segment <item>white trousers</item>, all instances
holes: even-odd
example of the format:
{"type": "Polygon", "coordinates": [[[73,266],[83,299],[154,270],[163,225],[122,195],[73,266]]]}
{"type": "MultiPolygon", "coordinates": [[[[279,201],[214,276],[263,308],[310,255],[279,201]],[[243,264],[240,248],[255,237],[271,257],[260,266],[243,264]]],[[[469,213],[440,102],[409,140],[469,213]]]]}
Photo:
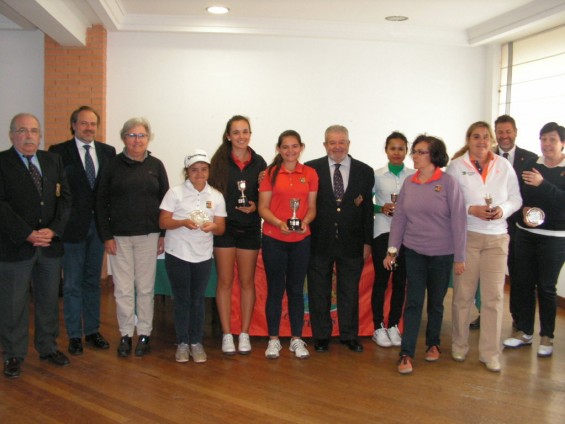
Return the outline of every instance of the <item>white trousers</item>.
{"type": "Polygon", "coordinates": [[[137,326],[137,335],[151,335],[154,310],[154,291],[159,233],[151,233],[147,235],[133,236],[114,236],[117,248],[117,255],[109,255],[110,263],[113,277],[117,316],[121,336],[133,336],[137,326]],[[137,325],[134,319],[137,314],[137,325]]]}

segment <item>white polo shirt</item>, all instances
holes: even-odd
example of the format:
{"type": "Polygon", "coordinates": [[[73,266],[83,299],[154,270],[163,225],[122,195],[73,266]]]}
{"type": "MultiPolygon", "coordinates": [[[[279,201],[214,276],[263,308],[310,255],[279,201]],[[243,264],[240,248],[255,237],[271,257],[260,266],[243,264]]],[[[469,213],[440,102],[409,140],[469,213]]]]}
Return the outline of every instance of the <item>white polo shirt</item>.
{"type": "MultiPolygon", "coordinates": [[[[197,191],[188,179],[184,184],[170,188],[163,198],[160,209],[173,213],[173,219],[181,220],[189,217],[190,213],[196,210],[200,210],[207,214],[209,220],[213,221],[215,216],[222,217],[227,216],[224,198],[220,192],[207,184],[201,192],[197,191]]],[[[185,227],[180,227],[176,229],[166,231],[165,238],[165,252],[185,261],[196,263],[206,261],[212,257],[213,249],[213,234],[205,232],[199,229],[191,230],[185,227]]]]}

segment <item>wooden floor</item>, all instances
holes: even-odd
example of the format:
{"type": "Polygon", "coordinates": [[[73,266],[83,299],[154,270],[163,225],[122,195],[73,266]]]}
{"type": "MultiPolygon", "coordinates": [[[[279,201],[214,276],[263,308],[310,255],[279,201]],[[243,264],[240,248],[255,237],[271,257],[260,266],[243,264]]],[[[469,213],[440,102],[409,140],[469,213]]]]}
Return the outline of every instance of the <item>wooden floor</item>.
{"type": "MultiPolygon", "coordinates": [[[[536,357],[537,335],[533,347],[504,351],[501,374],[488,372],[478,360],[477,346],[478,332],[471,332],[472,348],[465,363],[457,363],[450,359],[451,322],[450,317],[451,289],[446,300],[446,311],[442,335],[444,350],[439,363],[426,363],[423,359],[424,347],[420,338],[414,373],[408,376],[398,375],[395,365],[399,348],[379,348],[368,338],[362,338],[366,351],[360,355],[332,342],[329,353],[315,353],[310,345],[311,359],[296,360],[288,350],[288,340],[284,340],[280,360],[265,360],[266,338],[252,338],[253,352],[248,356],[223,357],[220,350],[220,335],[214,325],[207,323],[205,344],[209,362],[176,364],[171,299],[157,300],[151,354],[142,358],[118,358],[115,351],[119,338],[111,288],[103,287],[101,332],[111,341],[110,351],[99,351],[87,348],[82,356],[71,358],[71,367],[60,368],[41,362],[31,345],[19,379],[11,380],[0,376],[0,423],[323,423],[530,423],[565,423],[565,313],[561,309],[558,314],[554,357],[544,359],[536,357]]],[[[505,336],[510,333],[511,322],[506,315],[503,330],[505,336]]],[[[66,352],[67,342],[63,329],[59,347],[66,352]]]]}

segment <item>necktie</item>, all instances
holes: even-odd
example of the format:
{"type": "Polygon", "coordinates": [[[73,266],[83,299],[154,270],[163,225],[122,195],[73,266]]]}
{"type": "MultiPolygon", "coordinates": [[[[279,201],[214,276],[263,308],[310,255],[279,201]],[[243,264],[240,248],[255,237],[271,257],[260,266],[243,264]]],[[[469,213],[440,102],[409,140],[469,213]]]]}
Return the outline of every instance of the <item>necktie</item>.
{"type": "Polygon", "coordinates": [[[94,188],[95,179],[96,177],[95,173],[95,169],[93,161],[89,151],[91,147],[90,145],[86,145],[82,146],[86,149],[85,156],[85,169],[87,177],[88,180],[91,188],[94,188]]]}
{"type": "Polygon", "coordinates": [[[505,152],[504,152],[502,156],[506,159],[508,160],[509,158],[509,153],[505,152]]]}
{"type": "Polygon", "coordinates": [[[31,175],[33,181],[40,195],[42,195],[42,177],[38,169],[32,162],[33,155],[26,155],[25,158],[27,159],[28,163],[28,169],[31,175]]]}
{"type": "Polygon", "coordinates": [[[333,183],[334,193],[336,200],[338,204],[342,201],[344,193],[344,187],[343,178],[340,169],[340,164],[335,164],[335,169],[333,179],[333,183]]]}

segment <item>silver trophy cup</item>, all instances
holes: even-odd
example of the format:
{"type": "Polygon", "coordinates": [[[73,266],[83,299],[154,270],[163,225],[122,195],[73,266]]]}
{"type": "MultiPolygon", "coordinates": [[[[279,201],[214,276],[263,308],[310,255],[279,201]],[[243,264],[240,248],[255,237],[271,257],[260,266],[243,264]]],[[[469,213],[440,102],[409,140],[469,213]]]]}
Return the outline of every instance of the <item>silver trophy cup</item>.
{"type": "Polygon", "coordinates": [[[493,198],[491,194],[490,193],[486,193],[484,197],[485,203],[486,204],[488,208],[488,212],[492,212],[493,211],[491,207],[493,203],[493,198]]]}
{"type": "Polygon", "coordinates": [[[239,180],[241,181],[237,181],[237,186],[239,191],[241,192],[241,196],[238,198],[237,203],[237,207],[246,207],[250,206],[249,201],[246,195],[245,196],[246,182],[245,180],[239,180]]]}
{"type": "Polygon", "coordinates": [[[389,247],[387,251],[387,253],[391,258],[391,271],[393,271],[397,270],[398,266],[397,261],[398,251],[396,247],[389,247]]]}
{"type": "MultiPolygon", "coordinates": [[[[390,198],[391,198],[391,202],[393,205],[393,210],[396,206],[396,204],[398,200],[398,193],[391,193],[390,198]]],[[[389,215],[390,216],[391,216],[395,213],[391,211],[389,215]]]]}
{"type": "Polygon", "coordinates": [[[300,203],[300,199],[295,198],[291,198],[289,202],[291,211],[292,211],[292,216],[287,221],[287,226],[290,231],[300,231],[301,229],[301,225],[302,221],[296,215],[298,208],[299,210],[300,203]]]}

